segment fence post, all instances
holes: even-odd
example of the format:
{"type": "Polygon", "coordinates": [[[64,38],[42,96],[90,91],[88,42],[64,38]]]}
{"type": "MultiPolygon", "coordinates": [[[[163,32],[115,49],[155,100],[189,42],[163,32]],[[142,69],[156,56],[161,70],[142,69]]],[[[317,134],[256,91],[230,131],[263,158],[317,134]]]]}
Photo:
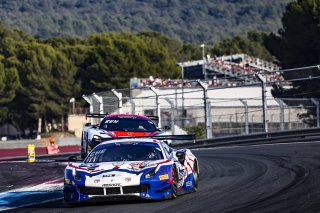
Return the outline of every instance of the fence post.
{"type": "Polygon", "coordinates": [[[117,98],[118,100],[118,104],[119,114],[120,114],[124,113],[122,111],[122,93],[117,92],[115,89],[110,90],[112,91],[117,98]]]}
{"type": "Polygon", "coordinates": [[[186,117],[184,117],[184,83],[182,83],[182,90],[181,94],[182,98],[181,96],[182,100],[182,104],[181,102],[182,108],[182,112],[178,115],[182,115],[182,126],[184,129],[185,125],[185,121],[186,117]]]}
{"type": "Polygon", "coordinates": [[[135,114],[135,103],[133,99],[129,98],[129,101],[131,105],[131,113],[134,114],[135,114]]]}
{"type": "Polygon", "coordinates": [[[280,110],[280,129],[282,132],[285,128],[284,127],[284,105],[283,101],[277,98],[275,98],[275,101],[279,104],[280,110]]]}
{"type": "Polygon", "coordinates": [[[232,134],[233,128],[233,124],[232,119],[233,121],[233,115],[230,115],[229,118],[229,134],[232,134]]]}
{"type": "Polygon", "coordinates": [[[207,117],[208,121],[208,128],[209,132],[208,134],[208,138],[212,138],[212,122],[211,107],[211,102],[209,101],[207,101],[208,119],[207,117]]]}
{"type": "Polygon", "coordinates": [[[93,92],[93,97],[96,99],[99,104],[99,113],[101,114],[105,113],[103,111],[103,98],[102,97],[97,95],[94,93],[93,92]]]}
{"type": "Polygon", "coordinates": [[[171,125],[172,135],[176,134],[175,133],[175,118],[174,120],[175,116],[175,111],[174,104],[169,98],[165,98],[166,101],[170,104],[171,110],[171,114],[170,118],[171,122],[170,120],[171,125]]]}
{"type": "Polygon", "coordinates": [[[319,129],[320,125],[320,106],[319,101],[313,98],[311,98],[311,101],[316,105],[316,109],[317,121],[317,126],[319,129]]]}
{"type": "Polygon", "coordinates": [[[245,133],[248,134],[249,134],[249,129],[248,114],[248,105],[246,100],[240,99],[239,98],[240,102],[244,105],[244,110],[245,110],[244,114],[245,118],[245,133]]]}
{"type": "Polygon", "coordinates": [[[218,118],[218,126],[217,124],[220,134],[221,132],[221,116],[223,115],[219,115],[218,118]]]}
{"type": "Polygon", "coordinates": [[[205,114],[205,118],[204,121],[205,119],[206,133],[206,139],[208,139],[212,137],[212,130],[210,129],[208,115],[208,109],[207,98],[208,100],[207,93],[207,89],[208,85],[204,83],[199,80],[197,80],[197,82],[201,87],[203,90],[204,109],[205,114]]]}
{"type": "MultiPolygon", "coordinates": [[[[90,98],[83,94],[82,97],[88,104],[89,102],[90,107],[89,108],[89,113],[93,113],[93,103],[91,99],[92,98],[90,98]]],[[[90,123],[93,123],[93,118],[90,118],[90,123]]]]}
{"type": "Polygon", "coordinates": [[[157,113],[157,115],[159,120],[158,121],[158,128],[161,128],[161,115],[160,102],[159,95],[159,91],[152,86],[148,88],[152,89],[151,90],[156,96],[157,113]]]}
{"type": "Polygon", "coordinates": [[[268,125],[267,110],[266,93],[267,92],[266,89],[266,81],[264,77],[263,77],[259,74],[255,74],[258,79],[261,83],[262,94],[262,98],[263,114],[263,118],[264,130],[267,134],[268,130],[268,125]]]}

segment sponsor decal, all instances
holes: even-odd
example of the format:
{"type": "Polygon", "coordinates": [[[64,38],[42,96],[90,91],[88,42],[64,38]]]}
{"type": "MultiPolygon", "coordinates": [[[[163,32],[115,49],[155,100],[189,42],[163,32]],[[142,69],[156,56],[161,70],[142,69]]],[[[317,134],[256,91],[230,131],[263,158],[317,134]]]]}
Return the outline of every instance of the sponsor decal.
{"type": "Polygon", "coordinates": [[[127,168],[130,170],[135,171],[139,171],[147,165],[143,162],[138,162],[140,163],[131,163],[127,168]]]}
{"type": "Polygon", "coordinates": [[[112,183],[110,184],[103,184],[102,187],[118,187],[122,185],[119,183],[112,183]]]}
{"type": "Polygon", "coordinates": [[[182,169],[178,167],[178,172],[179,180],[183,179],[187,174],[186,170],[184,169],[182,169]]]}
{"type": "Polygon", "coordinates": [[[100,181],[100,179],[96,179],[95,178],[94,183],[99,183],[100,181]]]}
{"type": "Polygon", "coordinates": [[[103,177],[115,177],[117,175],[113,174],[107,174],[103,175],[103,177]]]}
{"type": "Polygon", "coordinates": [[[120,121],[118,120],[106,120],[105,123],[118,123],[120,121]]]}
{"type": "Polygon", "coordinates": [[[126,182],[130,182],[131,180],[131,178],[130,177],[126,177],[125,180],[126,182]]]}
{"type": "Polygon", "coordinates": [[[187,181],[186,183],[186,187],[188,187],[192,186],[192,182],[191,181],[187,181]]]}
{"type": "Polygon", "coordinates": [[[169,175],[167,174],[163,174],[165,175],[160,175],[159,178],[160,180],[164,180],[169,179],[169,175]]]}
{"type": "Polygon", "coordinates": [[[113,162],[112,165],[115,166],[120,166],[124,164],[126,162],[122,161],[117,161],[119,162],[113,162]]]}

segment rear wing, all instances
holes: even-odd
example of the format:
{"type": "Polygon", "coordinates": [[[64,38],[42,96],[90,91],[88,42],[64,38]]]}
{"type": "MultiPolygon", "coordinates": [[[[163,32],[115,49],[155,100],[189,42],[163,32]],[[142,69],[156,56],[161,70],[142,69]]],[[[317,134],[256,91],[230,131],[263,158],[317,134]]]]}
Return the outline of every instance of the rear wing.
{"type": "Polygon", "coordinates": [[[86,114],[86,119],[89,118],[103,118],[109,114],[103,114],[93,113],[89,113],[91,114],[86,114]]]}
{"type": "MultiPolygon", "coordinates": [[[[108,115],[109,115],[108,113],[104,114],[94,113],[90,113],[86,114],[86,119],[89,118],[103,118],[108,115]]],[[[145,116],[147,117],[154,121],[159,121],[159,117],[157,116],[145,116]]]]}
{"type": "Polygon", "coordinates": [[[157,116],[145,116],[147,117],[154,121],[159,121],[159,117],[157,116]]]}
{"type": "Polygon", "coordinates": [[[167,141],[168,140],[192,140],[194,143],[196,139],[195,135],[191,134],[193,135],[172,135],[154,136],[139,136],[123,137],[109,138],[105,138],[99,137],[101,138],[95,138],[95,140],[99,143],[106,141],[116,140],[127,139],[131,139],[146,138],[150,138],[154,139],[167,141]]]}

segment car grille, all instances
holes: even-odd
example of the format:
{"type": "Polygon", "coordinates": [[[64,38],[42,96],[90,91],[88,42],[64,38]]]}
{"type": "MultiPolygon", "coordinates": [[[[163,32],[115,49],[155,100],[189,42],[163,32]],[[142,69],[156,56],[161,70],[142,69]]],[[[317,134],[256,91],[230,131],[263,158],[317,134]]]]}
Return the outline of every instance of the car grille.
{"type": "Polygon", "coordinates": [[[149,185],[144,184],[146,185],[143,185],[139,186],[141,185],[129,186],[124,186],[123,189],[123,194],[138,193],[147,191],[149,189],[149,185]]]}
{"type": "Polygon", "coordinates": [[[81,194],[92,195],[104,195],[104,192],[103,188],[93,187],[80,187],[79,190],[81,194]]]}
{"type": "Polygon", "coordinates": [[[120,194],[120,187],[113,187],[111,188],[105,188],[106,190],[106,195],[113,194],[120,194]]]}
{"type": "Polygon", "coordinates": [[[123,194],[138,193],[140,193],[140,186],[138,185],[134,186],[127,186],[123,187],[123,194]]]}
{"type": "MultiPolygon", "coordinates": [[[[121,194],[121,190],[120,187],[112,187],[108,188],[96,187],[79,187],[79,190],[81,194],[90,195],[116,195],[121,194]],[[105,188],[105,192],[104,194],[104,190],[105,188]]],[[[145,184],[146,185],[142,185],[126,186],[122,187],[122,190],[123,194],[129,194],[136,193],[145,192],[149,189],[149,185],[145,184]]]]}

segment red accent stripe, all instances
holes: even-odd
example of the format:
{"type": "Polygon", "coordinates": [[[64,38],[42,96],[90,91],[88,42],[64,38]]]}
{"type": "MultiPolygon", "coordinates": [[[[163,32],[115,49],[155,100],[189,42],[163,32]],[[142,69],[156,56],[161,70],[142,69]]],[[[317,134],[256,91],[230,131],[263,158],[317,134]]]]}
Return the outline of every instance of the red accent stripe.
{"type": "Polygon", "coordinates": [[[189,160],[193,162],[195,161],[193,160],[187,155],[188,159],[189,160]]]}
{"type": "Polygon", "coordinates": [[[156,163],[158,164],[162,164],[170,162],[169,158],[168,160],[162,162],[156,163]]]}
{"type": "Polygon", "coordinates": [[[187,163],[193,173],[193,169],[189,162],[187,162],[187,163]]]}

